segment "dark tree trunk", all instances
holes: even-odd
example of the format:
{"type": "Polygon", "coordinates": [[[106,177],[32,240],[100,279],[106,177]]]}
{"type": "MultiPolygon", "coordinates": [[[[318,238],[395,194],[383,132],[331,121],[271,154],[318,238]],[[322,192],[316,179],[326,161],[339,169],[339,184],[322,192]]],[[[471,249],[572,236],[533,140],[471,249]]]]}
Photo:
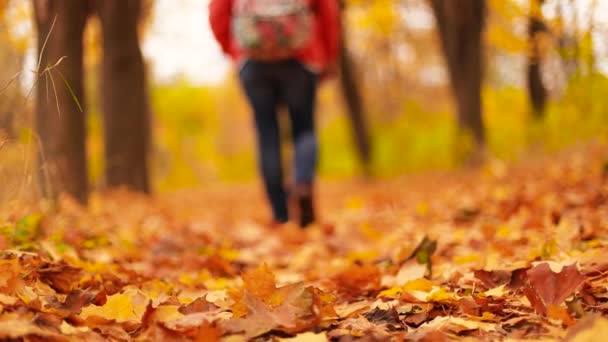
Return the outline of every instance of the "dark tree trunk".
{"type": "Polygon", "coordinates": [[[125,186],[132,190],[149,193],[148,166],[149,130],[149,113],[144,64],[138,36],[138,23],[142,6],[141,0],[103,0],[98,3],[98,12],[101,21],[103,34],[102,97],[104,117],[105,143],[105,170],[107,186],[112,187],[125,186]]]}
{"type": "Polygon", "coordinates": [[[85,152],[85,113],[79,108],[84,102],[83,79],[83,32],[87,16],[88,6],[86,1],[60,0],[34,0],[35,19],[38,30],[38,50],[40,57],[39,79],[36,87],[37,93],[36,111],[37,129],[39,140],[39,156],[41,183],[43,195],[52,198],[64,192],[82,202],[86,202],[88,191],[85,152]],[[58,65],[50,70],[46,69],[64,58],[58,65]],[[50,33],[52,24],[56,17],[55,25],[50,33]],[[44,45],[48,35],[48,42],[44,45]]]}
{"type": "Polygon", "coordinates": [[[457,107],[460,128],[472,134],[478,147],[485,146],[485,136],[481,104],[481,87],[483,75],[482,48],[482,35],[485,18],[485,0],[429,0],[437,23],[441,43],[444,54],[457,107]]]}
{"type": "MultiPolygon", "coordinates": [[[[345,101],[347,106],[347,111],[352,127],[353,136],[359,157],[366,174],[368,174],[371,160],[371,151],[368,126],[365,119],[364,110],[361,93],[356,79],[354,62],[348,53],[346,40],[347,28],[342,17],[341,22],[342,27],[341,32],[340,57],[340,83],[345,101]]],[[[341,1],[341,9],[343,14],[345,7],[344,1],[341,1]]]]}
{"type": "Polygon", "coordinates": [[[547,28],[544,21],[541,9],[544,0],[531,0],[528,27],[529,52],[528,57],[527,78],[528,94],[535,119],[542,119],[544,115],[547,98],[547,92],[543,82],[541,74],[542,62],[541,49],[539,40],[540,35],[547,32],[547,28]]]}
{"type": "Polygon", "coordinates": [[[354,74],[354,67],[353,62],[343,46],[340,53],[340,81],[353,131],[353,135],[360,160],[364,167],[368,169],[371,159],[371,151],[369,138],[368,127],[365,119],[362,101],[359,88],[354,74]]]}

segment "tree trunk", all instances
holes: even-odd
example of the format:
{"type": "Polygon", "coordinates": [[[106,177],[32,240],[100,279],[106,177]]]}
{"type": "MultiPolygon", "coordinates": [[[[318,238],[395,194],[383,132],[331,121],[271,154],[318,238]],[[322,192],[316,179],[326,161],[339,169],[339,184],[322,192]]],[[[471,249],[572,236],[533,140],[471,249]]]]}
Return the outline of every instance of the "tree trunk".
{"type": "Polygon", "coordinates": [[[101,22],[103,34],[102,96],[104,119],[105,141],[105,171],[107,187],[125,186],[133,191],[149,192],[148,167],[149,129],[149,112],[144,64],[138,36],[138,25],[142,4],[141,0],[106,0],[98,2],[98,12],[101,22]]]}
{"type": "Polygon", "coordinates": [[[429,0],[437,23],[441,43],[444,54],[457,107],[460,129],[472,134],[478,148],[485,146],[485,136],[481,104],[481,84],[483,76],[482,49],[482,34],[484,26],[485,0],[429,0]]]}
{"type": "Polygon", "coordinates": [[[64,192],[82,202],[86,202],[88,191],[85,152],[85,114],[79,106],[84,103],[83,78],[83,33],[88,11],[87,1],[59,0],[34,0],[35,19],[38,30],[38,51],[40,58],[39,77],[36,88],[37,93],[36,108],[37,130],[40,144],[39,155],[41,185],[43,196],[53,198],[64,192]],[[46,68],[54,65],[61,60],[57,66],[50,69],[46,68]],[[55,24],[51,32],[51,26],[55,20],[55,24]]]}
{"type": "Polygon", "coordinates": [[[359,157],[364,168],[368,170],[371,160],[371,152],[367,122],[365,120],[363,106],[359,88],[356,83],[354,72],[353,62],[343,46],[340,53],[340,81],[348,112],[353,132],[353,137],[355,142],[359,157]]]}
{"type": "Polygon", "coordinates": [[[544,21],[541,8],[544,0],[530,0],[530,12],[528,20],[528,32],[529,48],[527,73],[528,93],[529,98],[535,119],[543,119],[545,110],[547,97],[547,92],[541,76],[542,60],[540,42],[540,35],[548,31],[544,21]]]}
{"type": "MultiPolygon", "coordinates": [[[[345,101],[347,106],[347,110],[352,128],[353,136],[360,161],[366,174],[368,175],[371,161],[371,151],[368,126],[365,119],[361,93],[356,79],[355,70],[355,66],[346,48],[346,27],[342,14],[341,23],[342,27],[341,31],[340,58],[340,83],[345,101]]],[[[344,1],[341,1],[341,11],[344,12],[345,6],[344,1]]]]}

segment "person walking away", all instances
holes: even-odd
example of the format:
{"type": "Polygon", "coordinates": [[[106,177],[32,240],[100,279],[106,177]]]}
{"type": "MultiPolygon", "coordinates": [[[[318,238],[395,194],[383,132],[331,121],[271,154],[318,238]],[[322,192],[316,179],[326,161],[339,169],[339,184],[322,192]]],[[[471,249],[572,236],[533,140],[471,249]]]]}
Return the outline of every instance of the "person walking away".
{"type": "Polygon", "coordinates": [[[338,0],[211,0],[209,7],[209,18],[212,30],[223,51],[230,56],[238,68],[240,81],[254,114],[258,148],[258,159],[267,196],[272,208],[275,223],[285,223],[292,217],[288,210],[288,192],[285,186],[282,167],[278,111],[278,105],[286,105],[289,115],[295,152],[294,161],[295,183],[289,194],[295,196],[300,226],[305,227],[314,222],[313,188],[318,158],[318,143],[315,128],[315,101],[318,82],[334,72],[338,57],[340,25],[338,0]]]}

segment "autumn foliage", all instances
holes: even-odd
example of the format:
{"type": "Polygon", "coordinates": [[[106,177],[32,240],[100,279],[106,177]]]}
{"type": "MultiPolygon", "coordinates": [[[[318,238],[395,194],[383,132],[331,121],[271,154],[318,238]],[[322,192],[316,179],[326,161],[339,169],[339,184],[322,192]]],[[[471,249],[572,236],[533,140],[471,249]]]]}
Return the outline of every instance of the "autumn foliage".
{"type": "Polygon", "coordinates": [[[605,235],[606,185],[602,167],[605,145],[588,145],[571,152],[510,165],[495,160],[481,170],[412,177],[369,185],[326,184],[320,196],[326,223],[303,231],[296,227],[268,228],[260,222],[264,219],[262,202],[247,200],[262,195],[251,187],[212,189],[203,193],[191,191],[152,199],[120,191],[96,195],[86,209],[65,198],[56,208],[7,206],[3,212],[6,221],[0,239],[0,339],[36,341],[185,341],[300,340],[304,341],[397,340],[445,341],[455,339],[491,340],[513,338],[583,341],[591,334],[601,335],[606,332],[608,265],[605,235]],[[242,195],[235,205],[234,192],[242,195]]]}

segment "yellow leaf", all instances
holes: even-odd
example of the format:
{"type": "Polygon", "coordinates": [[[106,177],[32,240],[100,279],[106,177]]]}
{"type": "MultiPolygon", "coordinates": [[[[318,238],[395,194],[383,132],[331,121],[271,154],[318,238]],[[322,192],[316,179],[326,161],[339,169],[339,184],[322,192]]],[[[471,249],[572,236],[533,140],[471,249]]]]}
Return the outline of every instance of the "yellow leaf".
{"type": "Polygon", "coordinates": [[[359,197],[352,197],[347,201],[346,206],[348,209],[357,210],[362,208],[363,206],[363,200],[359,197]]]}
{"type": "Polygon", "coordinates": [[[491,313],[486,311],[485,313],[484,311],[481,317],[482,320],[490,320],[490,321],[495,319],[496,317],[495,315],[491,313]]]}
{"type": "Polygon", "coordinates": [[[398,298],[401,293],[403,292],[403,288],[398,286],[385,290],[380,292],[377,297],[383,297],[394,298],[398,298]]]}
{"type": "Polygon", "coordinates": [[[435,301],[433,302],[447,301],[455,299],[455,298],[454,294],[449,292],[442,288],[439,289],[433,292],[427,297],[427,301],[435,301]]]}
{"type": "Polygon", "coordinates": [[[381,238],[383,234],[379,231],[373,228],[368,222],[365,222],[361,224],[360,229],[361,231],[366,237],[367,238],[371,240],[377,240],[381,238]]]}
{"type": "Polygon", "coordinates": [[[502,226],[498,228],[497,232],[497,236],[501,238],[508,238],[511,234],[511,228],[507,226],[502,226]]]}
{"type": "Polygon", "coordinates": [[[406,283],[403,287],[404,290],[409,291],[416,291],[429,292],[433,289],[433,284],[430,280],[422,278],[420,279],[412,280],[406,283]]]}
{"type": "Polygon", "coordinates": [[[328,339],[327,334],[324,332],[316,334],[312,332],[306,332],[308,333],[299,334],[293,337],[287,338],[279,338],[279,341],[284,342],[326,342],[328,339]]]}
{"type": "Polygon", "coordinates": [[[195,277],[194,277],[190,274],[181,274],[178,279],[182,284],[189,286],[193,285],[195,282],[195,277]]]}
{"type": "Polygon", "coordinates": [[[488,296],[497,297],[504,297],[504,296],[507,291],[505,290],[505,286],[507,285],[502,285],[497,287],[496,287],[485,292],[484,295],[490,297],[488,296]]]}
{"type": "Polygon", "coordinates": [[[239,251],[235,249],[225,248],[223,248],[218,251],[218,255],[223,258],[229,261],[233,261],[237,259],[239,255],[239,251]]]}
{"type": "Polygon", "coordinates": [[[94,316],[110,320],[115,320],[118,322],[135,321],[139,321],[143,315],[145,311],[147,303],[146,297],[137,290],[128,290],[123,293],[117,294],[107,297],[106,303],[102,306],[90,305],[82,309],[80,316],[84,319],[94,316]]]}
{"type": "Polygon", "coordinates": [[[173,305],[163,305],[158,307],[154,313],[156,319],[160,322],[167,322],[179,319],[185,316],[179,312],[179,306],[173,305]]]}
{"type": "Polygon", "coordinates": [[[374,250],[370,250],[366,251],[356,251],[352,252],[347,255],[347,259],[351,262],[358,261],[369,261],[377,259],[379,255],[379,252],[374,250]]]}
{"type": "Polygon", "coordinates": [[[459,256],[455,256],[454,255],[453,260],[455,263],[462,264],[475,263],[480,261],[480,257],[478,255],[474,254],[468,254],[470,255],[459,256]]]}
{"type": "Polygon", "coordinates": [[[417,214],[421,216],[425,216],[427,215],[429,211],[429,207],[427,203],[421,202],[422,203],[418,203],[415,210],[417,214]]]}

